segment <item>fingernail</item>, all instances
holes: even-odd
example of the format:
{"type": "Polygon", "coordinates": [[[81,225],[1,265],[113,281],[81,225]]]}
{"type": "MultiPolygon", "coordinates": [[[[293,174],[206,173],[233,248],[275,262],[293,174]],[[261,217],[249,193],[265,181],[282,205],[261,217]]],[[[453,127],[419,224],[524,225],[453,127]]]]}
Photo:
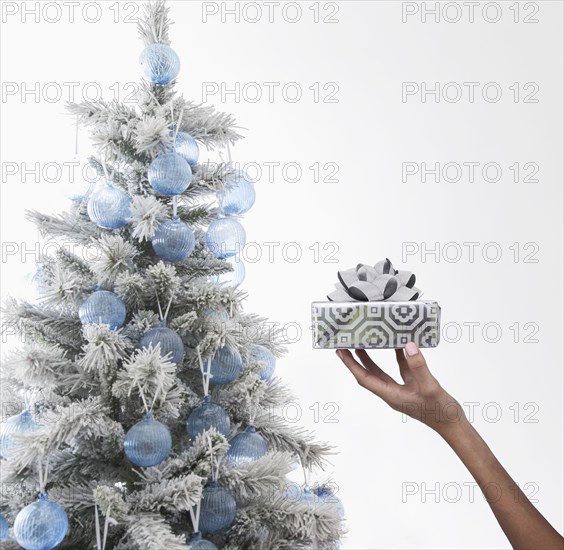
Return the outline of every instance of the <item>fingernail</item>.
{"type": "Polygon", "coordinates": [[[336,353],[341,360],[343,359],[343,357],[342,350],[338,349],[337,348],[336,353]]]}
{"type": "Polygon", "coordinates": [[[417,346],[414,342],[410,342],[405,346],[405,350],[407,354],[407,355],[412,356],[416,355],[419,351],[417,346]]]}

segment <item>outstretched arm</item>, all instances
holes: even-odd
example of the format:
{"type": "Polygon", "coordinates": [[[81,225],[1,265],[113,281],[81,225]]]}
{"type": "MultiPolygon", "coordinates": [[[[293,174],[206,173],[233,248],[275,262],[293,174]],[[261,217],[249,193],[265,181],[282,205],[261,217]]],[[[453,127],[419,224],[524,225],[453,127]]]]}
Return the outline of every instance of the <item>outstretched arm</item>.
{"type": "Polygon", "coordinates": [[[468,420],[460,404],[444,390],[428,369],[425,359],[415,344],[409,343],[404,350],[395,350],[401,376],[405,384],[399,384],[391,377],[376,365],[365,350],[356,350],[357,361],[349,350],[337,350],[337,354],[353,374],[360,385],[380,397],[394,409],[402,412],[428,425],[443,437],[465,465],[480,487],[496,518],[514,549],[564,550],[564,540],[528,499],[496,458],[491,450],[468,420]]]}

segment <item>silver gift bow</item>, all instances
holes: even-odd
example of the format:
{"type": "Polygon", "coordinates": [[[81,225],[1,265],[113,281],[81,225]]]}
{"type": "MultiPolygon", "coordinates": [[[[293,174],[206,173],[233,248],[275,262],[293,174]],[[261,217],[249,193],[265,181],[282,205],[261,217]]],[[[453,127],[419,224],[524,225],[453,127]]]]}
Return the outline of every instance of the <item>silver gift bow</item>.
{"type": "Polygon", "coordinates": [[[372,266],[365,264],[359,264],[354,268],[338,272],[339,283],[334,284],[336,289],[326,297],[331,301],[388,301],[392,302],[417,300],[422,294],[415,286],[416,277],[412,272],[399,270],[395,270],[390,260],[386,258],[372,266]]]}

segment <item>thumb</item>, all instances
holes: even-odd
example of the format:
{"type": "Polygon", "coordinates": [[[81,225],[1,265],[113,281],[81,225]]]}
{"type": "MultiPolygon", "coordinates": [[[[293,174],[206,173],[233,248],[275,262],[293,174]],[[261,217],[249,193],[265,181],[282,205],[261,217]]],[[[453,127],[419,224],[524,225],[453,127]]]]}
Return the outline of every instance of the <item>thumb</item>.
{"type": "Polygon", "coordinates": [[[432,375],[427,365],[424,357],[417,345],[413,342],[409,342],[404,349],[406,362],[410,373],[412,373],[414,379],[423,387],[429,387],[436,382],[435,378],[432,375]]]}

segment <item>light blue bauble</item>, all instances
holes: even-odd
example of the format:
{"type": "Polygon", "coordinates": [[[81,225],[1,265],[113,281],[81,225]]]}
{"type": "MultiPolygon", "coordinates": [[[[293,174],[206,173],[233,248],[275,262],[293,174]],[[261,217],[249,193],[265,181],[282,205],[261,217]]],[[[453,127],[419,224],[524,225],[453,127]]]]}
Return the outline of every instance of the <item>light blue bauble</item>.
{"type": "Polygon", "coordinates": [[[228,215],[241,215],[247,212],[254,204],[256,197],[254,186],[246,174],[240,173],[228,177],[225,182],[229,189],[222,191],[217,194],[221,210],[228,215]]]}
{"type": "Polygon", "coordinates": [[[169,83],[178,76],[180,68],[180,60],[175,51],[166,44],[155,43],[148,46],[141,52],[139,60],[141,65],[144,78],[150,82],[161,85],[165,85],[169,83]]]}
{"type": "Polygon", "coordinates": [[[179,131],[176,136],[174,147],[175,152],[179,154],[192,166],[197,164],[199,157],[199,146],[193,137],[189,133],[179,131]]]}
{"type": "Polygon", "coordinates": [[[149,183],[156,192],[168,196],[174,196],[183,193],[189,186],[192,180],[192,170],[189,163],[179,154],[175,152],[168,152],[158,156],[153,160],[148,169],[147,175],[149,183]]]}
{"type": "Polygon", "coordinates": [[[58,545],[65,537],[67,533],[69,524],[67,515],[63,508],[56,503],[49,500],[47,494],[43,492],[37,501],[27,506],[20,511],[16,517],[14,524],[14,535],[17,542],[26,550],[50,550],[58,545]]]}
{"type": "Polygon", "coordinates": [[[317,505],[319,503],[319,499],[307,484],[303,489],[301,493],[299,498],[299,502],[313,505],[317,505]]]}
{"type": "Polygon", "coordinates": [[[9,527],[8,523],[6,519],[3,515],[0,514],[0,541],[4,541],[8,539],[9,537],[9,527]]]}
{"type": "Polygon", "coordinates": [[[217,275],[210,276],[210,280],[218,284],[223,287],[230,287],[235,288],[244,280],[245,274],[245,266],[243,261],[237,256],[232,256],[224,260],[232,266],[234,270],[217,275]]]}
{"type": "Polygon", "coordinates": [[[244,228],[236,219],[230,218],[219,218],[210,224],[205,235],[205,244],[216,257],[223,258],[227,258],[235,255],[241,252],[246,243],[246,234],[244,228]]]}
{"type": "Polygon", "coordinates": [[[243,364],[240,354],[225,346],[217,350],[212,359],[210,371],[211,373],[211,382],[214,384],[227,384],[233,382],[239,377],[243,364]]]}
{"type": "Polygon", "coordinates": [[[177,217],[175,217],[161,224],[156,231],[152,239],[152,245],[156,255],[166,261],[173,263],[177,263],[186,259],[194,250],[196,241],[194,233],[191,228],[177,217]]]}
{"type": "Polygon", "coordinates": [[[114,330],[122,326],[126,317],[126,308],[125,304],[117,295],[112,292],[104,290],[99,290],[92,293],[80,306],[78,311],[80,320],[83,325],[88,324],[104,324],[109,325],[110,329],[114,330]]]}
{"type": "Polygon", "coordinates": [[[273,353],[267,348],[261,345],[252,345],[250,349],[250,354],[254,361],[260,361],[266,364],[260,372],[260,378],[263,380],[269,380],[273,376],[275,369],[276,363],[276,359],[273,353]]]}
{"type": "Polygon", "coordinates": [[[103,187],[93,192],[88,201],[87,210],[89,217],[93,223],[104,229],[117,229],[127,224],[131,214],[131,200],[128,194],[121,190],[113,186],[112,182],[107,182],[103,187]]]}
{"type": "Polygon", "coordinates": [[[213,543],[202,538],[201,532],[197,531],[199,532],[194,533],[189,543],[190,550],[218,550],[217,546],[213,543]]]}
{"type": "Polygon", "coordinates": [[[166,324],[163,320],[160,325],[148,331],[143,337],[140,343],[140,348],[149,348],[151,345],[154,349],[160,343],[160,354],[162,358],[171,353],[169,360],[177,365],[181,364],[184,356],[184,345],[182,340],[176,332],[166,326],[166,324]]]}
{"type": "Polygon", "coordinates": [[[314,488],[313,493],[318,497],[318,501],[322,503],[327,503],[335,506],[338,510],[340,517],[344,519],[344,507],[342,501],[336,496],[334,492],[330,486],[324,485],[326,486],[319,486],[314,488]]]}
{"type": "Polygon", "coordinates": [[[193,441],[199,435],[205,431],[213,427],[220,433],[225,436],[229,435],[231,427],[230,418],[222,407],[212,402],[211,396],[207,395],[202,402],[190,415],[187,421],[187,433],[189,438],[193,441]]]}
{"type": "Polygon", "coordinates": [[[15,447],[16,444],[13,439],[13,434],[20,433],[33,432],[39,429],[40,425],[35,422],[29,410],[25,409],[22,413],[11,417],[1,424],[0,425],[0,455],[7,459],[11,452],[15,447]]]}
{"type": "Polygon", "coordinates": [[[210,481],[203,489],[201,502],[199,528],[202,532],[213,533],[217,533],[225,529],[231,525],[236,515],[236,502],[232,495],[215,481],[210,481]]]}
{"type": "Polygon", "coordinates": [[[144,419],[133,426],[127,433],[124,440],[124,448],[127,458],[136,465],[142,467],[150,467],[160,464],[170,453],[172,446],[172,440],[170,432],[166,426],[160,422],[154,419],[151,413],[147,413],[144,419]]]}
{"type": "Polygon", "coordinates": [[[238,434],[229,441],[230,447],[226,456],[229,463],[235,466],[245,463],[256,461],[268,453],[268,445],[266,441],[256,430],[254,426],[249,425],[244,432],[238,434]]]}
{"type": "Polygon", "coordinates": [[[229,314],[225,308],[221,307],[217,309],[214,309],[207,307],[202,309],[200,317],[205,319],[208,318],[215,318],[221,322],[225,322],[229,321],[229,314]]]}

